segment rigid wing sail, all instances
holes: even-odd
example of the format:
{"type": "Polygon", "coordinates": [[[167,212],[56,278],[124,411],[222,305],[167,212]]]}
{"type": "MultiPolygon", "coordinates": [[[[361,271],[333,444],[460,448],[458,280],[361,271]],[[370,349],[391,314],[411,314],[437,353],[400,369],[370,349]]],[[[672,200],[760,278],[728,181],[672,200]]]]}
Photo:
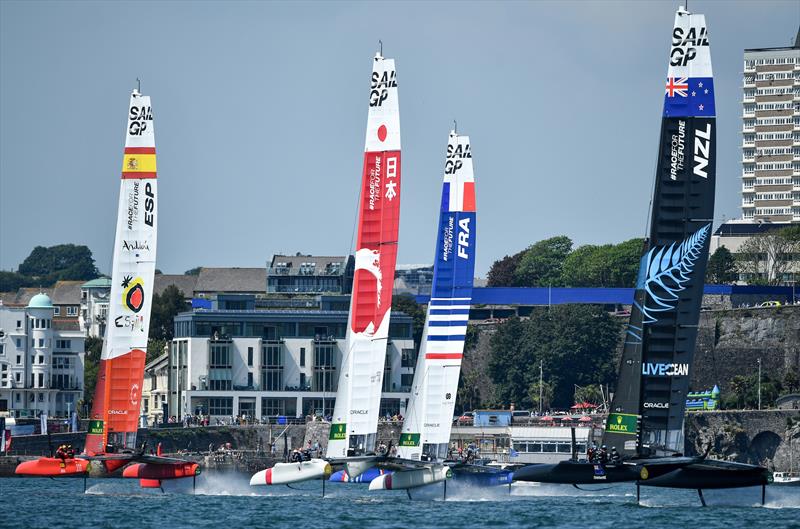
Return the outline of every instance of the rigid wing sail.
{"type": "Polygon", "coordinates": [[[196,463],[144,454],[136,445],[152,300],[156,257],[158,205],[156,158],[152,108],[150,98],[134,90],[130,98],[112,265],[112,280],[106,329],[84,453],[80,457],[46,458],[21,463],[16,469],[17,474],[54,477],[71,474],[86,474],[90,460],[100,461],[107,472],[112,472],[133,461],[142,462],[123,469],[123,477],[141,478],[142,486],[159,487],[161,479],[195,476],[200,470],[196,463]]]}
{"type": "Polygon", "coordinates": [[[349,476],[355,477],[367,468],[362,465],[375,451],[380,400],[389,328],[398,239],[401,186],[401,149],[398,95],[395,62],[377,53],[373,61],[369,99],[369,107],[359,205],[358,231],[355,255],[355,270],[346,339],[326,455],[328,460],[314,459],[300,463],[278,463],[274,467],[256,473],[251,480],[251,485],[277,484],[327,477],[331,471],[329,460],[347,461],[349,476]]]}
{"type": "Polygon", "coordinates": [[[648,237],[641,260],[634,300],[619,369],[619,379],[603,435],[603,444],[618,449],[623,461],[615,465],[594,465],[589,462],[566,461],[555,465],[534,465],[515,471],[514,480],[580,484],[621,481],[633,481],[645,485],[703,489],[767,484],[768,474],[764,468],[682,456],[685,407],[695,346],[713,218],[716,163],[716,131],[714,87],[707,29],[704,16],[679,8],[675,18],[665,91],[657,170],[648,237]]]}
{"type": "Polygon", "coordinates": [[[447,458],[451,428],[472,296],[476,243],[476,218],[475,185],[469,136],[458,135],[454,129],[449,135],[446,157],[431,295],[417,361],[411,395],[398,446],[398,455],[401,459],[428,463],[419,467],[402,468],[392,474],[380,475],[370,482],[370,490],[412,488],[444,480],[450,475],[450,465],[444,464],[447,458]]]}

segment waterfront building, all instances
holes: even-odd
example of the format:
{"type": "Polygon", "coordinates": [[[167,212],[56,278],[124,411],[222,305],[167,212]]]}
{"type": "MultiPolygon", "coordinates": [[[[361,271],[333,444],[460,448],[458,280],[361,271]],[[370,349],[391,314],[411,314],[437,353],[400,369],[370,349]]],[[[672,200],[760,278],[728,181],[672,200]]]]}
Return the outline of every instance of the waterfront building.
{"type": "Polygon", "coordinates": [[[81,284],[80,313],[81,327],[85,332],[87,337],[104,337],[107,319],[111,286],[111,279],[106,277],[102,277],[81,284]]]}
{"type": "Polygon", "coordinates": [[[744,220],[778,223],[800,222],[800,29],[793,46],[751,49],[745,49],[743,79],[742,208],[744,220]]]}
{"type": "MultiPolygon", "coordinates": [[[[84,368],[84,334],[75,317],[74,321],[56,317],[56,306],[48,294],[40,293],[31,297],[25,307],[0,305],[0,411],[7,411],[16,416],[37,416],[42,411],[50,416],[67,417],[77,406],[82,397],[84,368]]],[[[72,307],[77,305],[71,302],[61,306],[72,307]]]]}
{"type": "Polygon", "coordinates": [[[395,271],[395,280],[393,289],[395,294],[409,293],[415,295],[430,295],[433,278],[433,265],[423,264],[397,264],[395,271]]]}
{"type": "Polygon", "coordinates": [[[145,369],[142,393],[142,403],[141,413],[146,419],[148,425],[164,422],[168,417],[164,417],[163,410],[163,406],[167,404],[167,400],[169,392],[168,384],[169,380],[169,364],[168,359],[169,355],[166,352],[146,364],[145,369]]]}
{"type": "Polygon", "coordinates": [[[321,256],[303,255],[299,254],[292,256],[278,254],[274,255],[267,269],[267,281],[266,290],[268,294],[319,294],[323,293],[346,294],[351,293],[354,270],[354,256],[321,256]]]}
{"type": "MultiPolygon", "coordinates": [[[[343,358],[348,314],[347,310],[325,310],[325,296],[317,296],[317,309],[291,310],[256,310],[256,296],[217,295],[212,301],[212,307],[179,314],[174,321],[175,331],[168,357],[168,414],[181,417],[187,414],[211,415],[212,420],[243,416],[259,419],[278,416],[330,415],[334,405],[340,366],[343,358]],[[221,308],[232,303],[238,308],[221,308]]],[[[416,361],[411,317],[396,312],[391,318],[380,415],[404,413],[416,361]]]]}

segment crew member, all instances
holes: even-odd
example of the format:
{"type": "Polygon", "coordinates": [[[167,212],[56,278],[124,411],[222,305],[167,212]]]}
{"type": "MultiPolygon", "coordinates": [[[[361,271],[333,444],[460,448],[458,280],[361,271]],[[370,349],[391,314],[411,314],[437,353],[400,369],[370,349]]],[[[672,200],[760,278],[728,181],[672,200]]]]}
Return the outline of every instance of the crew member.
{"type": "Polygon", "coordinates": [[[608,454],[606,445],[602,445],[599,454],[599,463],[603,466],[607,465],[608,459],[608,454]]]}
{"type": "Polygon", "coordinates": [[[611,462],[615,465],[619,464],[621,461],[621,457],[619,453],[617,451],[616,447],[612,447],[611,452],[611,462]]]}

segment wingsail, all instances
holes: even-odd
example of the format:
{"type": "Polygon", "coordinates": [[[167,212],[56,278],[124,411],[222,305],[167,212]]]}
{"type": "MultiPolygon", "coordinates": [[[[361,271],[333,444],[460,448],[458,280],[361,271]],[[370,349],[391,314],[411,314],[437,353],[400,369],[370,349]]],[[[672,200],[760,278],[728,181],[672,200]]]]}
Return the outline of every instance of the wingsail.
{"type": "Polygon", "coordinates": [[[86,443],[86,453],[91,456],[111,451],[135,448],[151,310],[155,267],[157,238],[158,201],[156,155],[151,99],[134,90],[130,99],[121,176],[120,192],[113,257],[112,276],[107,329],[102,351],[86,443]]]}
{"type": "Polygon", "coordinates": [[[622,455],[645,457],[683,452],[683,420],[696,338],[713,219],[716,172],[716,128],[713,77],[705,16],[679,9],[675,18],[666,82],[655,188],[648,236],[641,261],[633,307],[620,366],[620,376],[603,437],[603,444],[617,447],[622,455]]]}
{"type": "Polygon", "coordinates": [[[447,454],[471,302],[475,260],[476,223],[475,187],[470,139],[451,130],[447,147],[431,297],[417,361],[411,396],[398,447],[398,455],[406,460],[443,461],[447,454]]]}
{"type": "Polygon", "coordinates": [[[395,61],[376,54],[373,64],[369,97],[369,107],[359,209],[358,232],[355,256],[355,272],[345,348],[343,355],[327,452],[327,457],[343,457],[363,454],[374,450],[390,318],[398,238],[401,189],[401,152],[399,110],[395,61]]]}

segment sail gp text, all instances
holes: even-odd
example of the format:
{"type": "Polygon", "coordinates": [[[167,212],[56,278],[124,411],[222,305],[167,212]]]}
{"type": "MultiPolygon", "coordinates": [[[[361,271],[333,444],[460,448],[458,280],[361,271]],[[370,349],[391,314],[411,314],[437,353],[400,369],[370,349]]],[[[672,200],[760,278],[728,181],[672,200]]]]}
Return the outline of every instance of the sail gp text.
{"type": "Polygon", "coordinates": [[[129,118],[130,122],[128,131],[130,135],[136,136],[141,135],[148,129],[148,122],[152,122],[152,112],[150,106],[144,106],[140,107],[136,106],[132,106],[130,109],[129,118]]]}
{"type": "Polygon", "coordinates": [[[386,99],[388,99],[389,93],[389,88],[397,88],[396,77],[396,73],[393,69],[392,71],[376,72],[375,70],[372,74],[371,83],[371,89],[369,99],[369,103],[370,107],[374,107],[381,106],[386,99]]]}

